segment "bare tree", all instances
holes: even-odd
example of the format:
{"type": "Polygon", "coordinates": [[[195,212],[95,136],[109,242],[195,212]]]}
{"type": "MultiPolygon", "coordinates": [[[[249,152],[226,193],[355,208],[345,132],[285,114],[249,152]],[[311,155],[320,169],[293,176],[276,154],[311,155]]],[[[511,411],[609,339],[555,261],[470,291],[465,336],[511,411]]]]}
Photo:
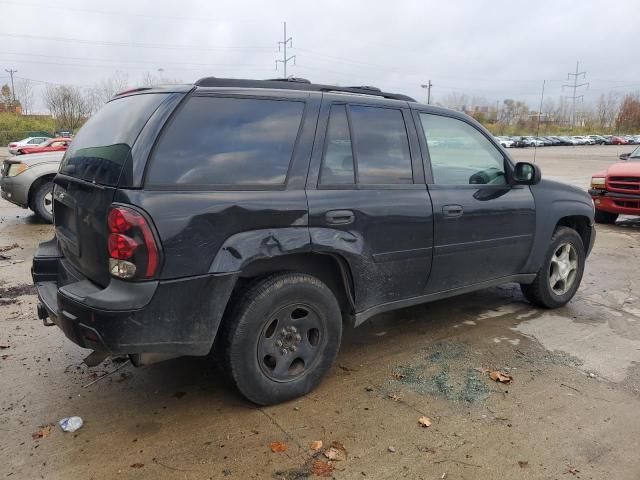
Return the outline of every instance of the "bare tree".
{"type": "Polygon", "coordinates": [[[640,93],[636,92],[635,94],[627,94],[622,101],[619,113],[616,119],[616,127],[625,132],[634,132],[640,129],[640,93]]]}
{"type": "Polygon", "coordinates": [[[162,74],[157,75],[148,71],[143,74],[140,83],[141,86],[146,87],[161,85],[173,84],[177,84],[184,83],[180,80],[176,79],[171,79],[162,75],[162,74]]]}
{"type": "Polygon", "coordinates": [[[15,93],[17,101],[21,104],[23,114],[28,115],[32,113],[34,102],[34,84],[31,80],[27,79],[21,79],[16,82],[15,87],[15,93]]]}
{"type": "Polygon", "coordinates": [[[447,96],[443,103],[447,107],[456,110],[462,110],[466,107],[469,107],[471,102],[469,96],[466,94],[458,92],[450,92],[447,96]]]}
{"type": "Polygon", "coordinates": [[[44,98],[46,104],[51,113],[55,118],[58,128],[63,128],[75,130],[82,125],[91,112],[89,101],[80,88],[65,85],[55,86],[48,85],[45,91],[44,98]]]}
{"type": "Polygon", "coordinates": [[[599,96],[596,106],[596,113],[599,126],[603,128],[611,128],[614,124],[619,111],[619,95],[615,92],[609,92],[606,97],[604,93],[599,96]]]}
{"type": "Polygon", "coordinates": [[[8,111],[11,109],[12,99],[12,95],[11,90],[8,84],[4,84],[0,89],[0,102],[4,108],[8,111]]]}
{"type": "Polygon", "coordinates": [[[527,120],[527,116],[529,113],[529,109],[525,102],[521,101],[517,101],[512,99],[505,99],[503,102],[503,106],[502,110],[501,121],[505,123],[510,125],[525,121],[527,120]]]}
{"type": "Polygon", "coordinates": [[[103,104],[107,102],[117,94],[127,89],[129,84],[128,74],[117,70],[112,76],[101,81],[94,88],[90,90],[92,98],[92,111],[99,109],[103,104]]]}

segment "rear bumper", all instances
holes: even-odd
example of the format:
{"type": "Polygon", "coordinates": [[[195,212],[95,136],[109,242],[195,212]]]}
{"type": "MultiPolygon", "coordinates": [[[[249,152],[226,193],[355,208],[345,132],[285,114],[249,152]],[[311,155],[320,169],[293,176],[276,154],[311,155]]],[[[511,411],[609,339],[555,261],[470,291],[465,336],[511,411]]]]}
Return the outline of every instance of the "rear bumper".
{"type": "Polygon", "coordinates": [[[82,276],[60,255],[55,240],[41,244],[34,256],[32,274],[40,302],[37,315],[44,320],[48,318],[59,327],[71,341],[82,347],[110,354],[161,353],[180,355],[205,355],[210,351],[225,308],[236,280],[236,274],[218,275],[213,274],[168,281],[127,282],[113,278],[107,288],[102,288],[82,276]]]}
{"type": "Polygon", "coordinates": [[[640,215],[640,194],[627,194],[594,189],[590,189],[589,193],[592,197],[596,209],[612,213],[631,215],[640,215]]]}

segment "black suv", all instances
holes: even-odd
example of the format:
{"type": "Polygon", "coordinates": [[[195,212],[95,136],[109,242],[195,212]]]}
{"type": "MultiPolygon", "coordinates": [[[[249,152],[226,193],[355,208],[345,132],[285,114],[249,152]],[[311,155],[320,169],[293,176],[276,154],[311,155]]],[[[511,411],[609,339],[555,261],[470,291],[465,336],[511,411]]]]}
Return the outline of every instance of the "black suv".
{"type": "Polygon", "coordinates": [[[553,308],[569,302],[580,284],[585,261],[594,241],[592,200],[586,193],[568,185],[541,179],[537,165],[515,163],[484,128],[465,114],[417,103],[411,98],[370,87],[341,87],[312,84],[301,79],[263,81],[205,78],[189,86],[137,89],[116,96],[84,125],[66,153],[54,182],[55,239],[39,245],[32,270],[40,301],[38,315],[48,325],[57,324],[72,341],[95,352],[89,357],[95,362],[113,354],[129,354],[136,366],[180,355],[219,355],[240,392],[259,405],[279,402],[308,393],[330,369],[339,348],[344,322],[357,326],[374,314],[510,282],[520,282],[524,296],[537,305],[553,308]]]}

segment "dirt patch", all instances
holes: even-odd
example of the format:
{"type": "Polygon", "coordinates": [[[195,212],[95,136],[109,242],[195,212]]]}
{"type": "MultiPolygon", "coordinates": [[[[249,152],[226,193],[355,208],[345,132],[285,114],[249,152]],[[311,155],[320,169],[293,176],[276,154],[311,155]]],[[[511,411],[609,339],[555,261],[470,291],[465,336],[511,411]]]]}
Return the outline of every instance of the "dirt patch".
{"type": "Polygon", "coordinates": [[[0,305],[9,305],[17,303],[17,298],[21,296],[28,295],[35,295],[36,291],[35,286],[31,284],[22,284],[20,285],[5,287],[0,286],[0,305]]]}

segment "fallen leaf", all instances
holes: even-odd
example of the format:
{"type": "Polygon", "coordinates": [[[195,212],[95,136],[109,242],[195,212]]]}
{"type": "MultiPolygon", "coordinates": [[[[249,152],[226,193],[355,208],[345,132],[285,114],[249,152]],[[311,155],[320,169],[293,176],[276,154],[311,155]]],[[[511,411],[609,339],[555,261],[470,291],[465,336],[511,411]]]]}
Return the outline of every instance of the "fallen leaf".
{"type": "Polygon", "coordinates": [[[513,377],[509,374],[501,371],[491,371],[490,376],[491,379],[498,382],[503,383],[510,383],[513,377]]]}
{"type": "Polygon", "coordinates": [[[343,444],[337,441],[333,441],[328,449],[324,452],[324,456],[330,460],[339,461],[343,461],[347,459],[347,452],[343,444]]]}
{"type": "Polygon", "coordinates": [[[389,398],[395,401],[399,401],[401,397],[395,394],[388,394],[388,398],[389,398]]]}
{"type": "Polygon", "coordinates": [[[51,433],[54,426],[54,425],[55,424],[51,423],[46,425],[40,426],[38,430],[37,431],[32,433],[32,438],[35,440],[42,438],[47,438],[51,433]]]}
{"type": "Polygon", "coordinates": [[[564,474],[570,473],[569,474],[575,475],[580,472],[577,468],[573,467],[568,468],[570,469],[564,474]]]}
{"type": "Polygon", "coordinates": [[[394,372],[393,375],[394,378],[398,380],[400,379],[404,379],[406,376],[406,375],[399,372],[394,372]]]}
{"type": "Polygon", "coordinates": [[[520,468],[527,468],[529,466],[528,461],[518,461],[518,466],[519,464],[520,468]]]}
{"type": "Polygon", "coordinates": [[[273,453],[279,453],[284,452],[288,449],[288,445],[284,442],[273,442],[270,444],[270,448],[273,453]]]}
{"type": "Polygon", "coordinates": [[[129,466],[132,468],[139,469],[144,467],[144,464],[142,463],[135,463],[129,466]]]}
{"type": "Polygon", "coordinates": [[[427,428],[431,426],[432,424],[432,422],[430,418],[425,416],[423,416],[418,419],[418,421],[419,425],[424,428],[427,428]]]}
{"type": "Polygon", "coordinates": [[[329,477],[333,475],[334,466],[326,461],[320,460],[314,460],[311,464],[311,473],[316,476],[323,477],[329,477]]]}
{"type": "Polygon", "coordinates": [[[323,442],[320,440],[316,440],[318,441],[312,441],[309,448],[316,451],[321,449],[323,446],[323,442]]]}

